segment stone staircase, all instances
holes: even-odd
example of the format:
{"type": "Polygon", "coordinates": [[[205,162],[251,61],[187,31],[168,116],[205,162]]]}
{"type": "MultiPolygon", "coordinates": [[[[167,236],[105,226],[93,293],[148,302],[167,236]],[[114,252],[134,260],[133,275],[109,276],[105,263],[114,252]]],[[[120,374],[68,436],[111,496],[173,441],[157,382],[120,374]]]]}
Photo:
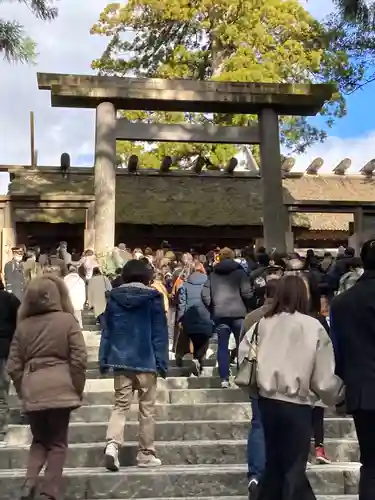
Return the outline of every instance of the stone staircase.
{"type": "MultiPolygon", "coordinates": [[[[121,451],[121,462],[123,467],[119,473],[109,473],[103,467],[103,454],[107,424],[113,402],[113,383],[110,377],[99,378],[96,361],[99,335],[90,317],[86,315],[85,334],[90,360],[84,405],[73,413],[70,431],[70,447],[65,473],[66,478],[64,500],[115,500],[132,498],[141,500],[192,500],[197,497],[201,500],[247,500],[246,449],[250,415],[250,406],[244,393],[237,389],[221,389],[219,379],[213,375],[215,359],[207,360],[204,376],[199,378],[185,378],[186,368],[177,368],[174,361],[170,361],[170,376],[165,380],[158,380],[156,447],[163,464],[161,468],[142,470],[134,466],[137,447],[137,406],[133,405],[125,431],[126,446],[121,451]]],[[[358,448],[353,421],[348,418],[339,418],[331,413],[325,421],[327,453],[336,463],[326,466],[312,465],[307,472],[319,500],[353,500],[357,498],[359,468],[358,461],[358,448]]],[[[21,487],[31,437],[27,426],[23,425],[17,398],[13,391],[11,398],[11,424],[5,447],[0,448],[0,500],[17,500],[17,488],[21,487]]]]}

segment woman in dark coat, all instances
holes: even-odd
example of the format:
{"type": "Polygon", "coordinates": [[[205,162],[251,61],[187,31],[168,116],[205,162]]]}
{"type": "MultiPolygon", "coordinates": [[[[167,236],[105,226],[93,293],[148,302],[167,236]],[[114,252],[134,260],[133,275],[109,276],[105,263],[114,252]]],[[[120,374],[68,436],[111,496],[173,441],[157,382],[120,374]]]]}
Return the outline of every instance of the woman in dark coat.
{"type": "Polygon", "coordinates": [[[199,261],[195,261],[192,265],[190,274],[179,290],[178,298],[177,317],[182,326],[183,334],[193,343],[193,373],[198,376],[202,371],[202,363],[208,347],[210,338],[213,332],[213,325],[209,313],[202,300],[201,295],[202,289],[207,279],[204,267],[199,261]]]}

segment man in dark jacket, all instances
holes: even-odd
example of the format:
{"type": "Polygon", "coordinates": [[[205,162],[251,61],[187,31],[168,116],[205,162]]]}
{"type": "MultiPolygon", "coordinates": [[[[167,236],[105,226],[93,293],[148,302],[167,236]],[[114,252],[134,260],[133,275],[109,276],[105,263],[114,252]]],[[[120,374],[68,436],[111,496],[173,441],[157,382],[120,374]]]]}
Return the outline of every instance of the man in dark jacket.
{"type": "Polygon", "coordinates": [[[232,331],[236,340],[237,349],[243,321],[248,311],[252,308],[253,294],[249,277],[240,264],[234,261],[234,252],[228,248],[223,248],[219,254],[219,262],[214,268],[203,288],[202,293],[202,299],[205,305],[211,314],[211,317],[215,325],[218,338],[218,354],[219,374],[222,381],[222,387],[225,388],[229,387],[229,355],[228,348],[230,335],[232,331]]]}
{"type": "Polygon", "coordinates": [[[102,334],[99,353],[100,369],[102,373],[111,367],[114,371],[115,404],[107,430],[107,444],[105,454],[105,463],[107,470],[119,471],[119,447],[122,443],[126,415],[132,403],[134,391],[138,390],[140,411],[139,420],[139,451],[137,455],[137,462],[139,467],[149,467],[161,465],[161,461],[155,456],[154,437],[155,429],[154,408],[156,400],[157,382],[156,374],[166,378],[168,366],[168,329],[163,299],[160,293],[149,286],[152,276],[151,266],[140,260],[130,260],[124,267],[122,272],[123,284],[110,292],[104,317],[102,334]]]}
{"type": "Polygon", "coordinates": [[[20,300],[22,300],[25,285],[23,257],[23,250],[19,247],[13,247],[12,250],[12,260],[6,263],[4,267],[4,275],[5,287],[6,291],[12,293],[20,300]]]}
{"type": "Polygon", "coordinates": [[[354,248],[349,247],[344,250],[343,256],[338,256],[336,261],[331,267],[329,271],[325,277],[325,282],[327,283],[330,294],[330,297],[333,297],[334,293],[338,290],[341,277],[347,272],[349,271],[350,265],[355,253],[354,248]]]}
{"type": "Polygon", "coordinates": [[[331,333],[336,355],[336,372],[344,381],[346,388],[346,398],[347,412],[353,416],[358,438],[362,465],[360,477],[359,494],[359,500],[373,500],[375,489],[375,348],[375,238],[364,243],[361,253],[364,270],[362,277],[348,290],[339,295],[333,300],[331,308],[331,333]]]}
{"type": "Polygon", "coordinates": [[[9,353],[10,346],[16,327],[18,309],[21,303],[15,295],[4,290],[4,285],[0,280],[0,441],[4,441],[7,433],[9,408],[8,406],[9,378],[6,372],[6,365],[9,353]]]}

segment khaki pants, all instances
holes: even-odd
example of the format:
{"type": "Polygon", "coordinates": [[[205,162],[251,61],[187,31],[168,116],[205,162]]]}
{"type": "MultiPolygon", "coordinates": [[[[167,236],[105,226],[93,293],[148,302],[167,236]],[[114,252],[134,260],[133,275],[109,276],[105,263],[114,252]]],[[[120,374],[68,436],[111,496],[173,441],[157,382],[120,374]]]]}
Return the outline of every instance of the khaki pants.
{"type": "Polygon", "coordinates": [[[152,373],[122,372],[124,373],[114,375],[115,404],[108,424],[107,435],[107,441],[116,443],[120,446],[123,442],[123,436],[126,419],[126,415],[130,408],[133,400],[134,391],[138,390],[139,404],[139,450],[155,452],[154,442],[155,430],[155,426],[154,409],[156,400],[157,384],[157,379],[156,374],[152,373]]]}

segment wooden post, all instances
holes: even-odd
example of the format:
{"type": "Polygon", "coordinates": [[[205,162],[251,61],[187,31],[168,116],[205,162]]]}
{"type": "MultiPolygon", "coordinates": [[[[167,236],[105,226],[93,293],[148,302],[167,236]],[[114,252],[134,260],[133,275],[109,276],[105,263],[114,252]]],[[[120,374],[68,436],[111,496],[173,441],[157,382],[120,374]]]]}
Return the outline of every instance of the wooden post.
{"type": "Polygon", "coordinates": [[[95,192],[95,252],[105,254],[112,250],[114,246],[115,236],[115,205],[116,183],[116,173],[115,169],[116,159],[116,110],[113,104],[108,102],[103,102],[97,107],[96,118],[95,170],[94,176],[95,192]]]}
{"type": "Polygon", "coordinates": [[[30,164],[33,169],[36,168],[36,162],[35,141],[35,125],[34,112],[30,110],[30,146],[31,160],[30,164]]]}
{"type": "Polygon", "coordinates": [[[5,264],[12,259],[12,249],[16,244],[16,231],[12,203],[8,200],[2,210],[2,223],[1,254],[2,272],[5,264]]]}
{"type": "Polygon", "coordinates": [[[294,238],[294,236],[292,224],[292,219],[293,215],[290,213],[286,207],[283,208],[286,212],[286,216],[287,220],[288,230],[286,234],[286,242],[287,252],[289,253],[293,253],[295,249],[294,238]]]}
{"type": "Polygon", "coordinates": [[[353,247],[357,256],[360,256],[361,247],[364,242],[365,235],[364,226],[364,216],[362,207],[357,207],[354,212],[354,229],[353,234],[349,239],[349,245],[353,247]]]}
{"type": "Polygon", "coordinates": [[[90,249],[95,250],[95,202],[91,202],[86,210],[85,228],[84,233],[84,250],[90,249]]]}
{"type": "Polygon", "coordinates": [[[269,251],[275,249],[280,252],[286,252],[286,236],[288,229],[287,213],[283,201],[283,193],[279,131],[278,115],[272,108],[263,108],[259,114],[260,138],[261,171],[263,195],[263,230],[266,250],[269,251]]]}

